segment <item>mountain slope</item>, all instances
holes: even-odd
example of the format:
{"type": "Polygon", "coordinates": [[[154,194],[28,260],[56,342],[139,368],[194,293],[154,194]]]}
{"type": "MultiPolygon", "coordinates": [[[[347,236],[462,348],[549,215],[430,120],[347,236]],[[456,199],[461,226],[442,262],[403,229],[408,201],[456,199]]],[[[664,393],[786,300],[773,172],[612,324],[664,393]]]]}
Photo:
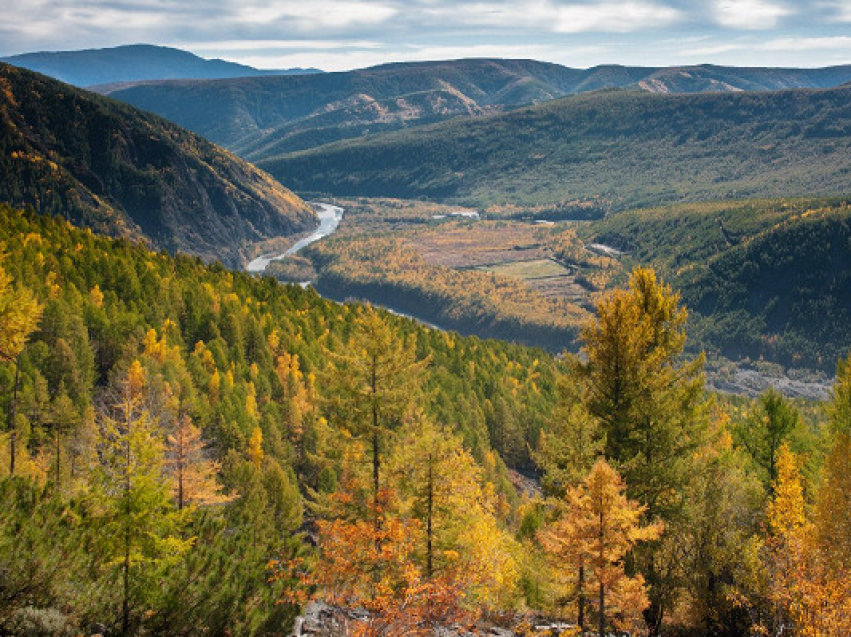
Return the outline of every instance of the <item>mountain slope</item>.
{"type": "Polygon", "coordinates": [[[16,205],[31,205],[43,213],[61,214],[71,220],[116,236],[147,237],[159,248],[196,254],[210,260],[217,258],[230,265],[241,265],[252,242],[305,230],[315,222],[315,214],[306,204],[263,172],[210,143],[155,116],[142,113],[131,107],[69,86],[28,71],[0,63],[0,200],[16,205]]]}
{"type": "Polygon", "coordinates": [[[463,116],[477,116],[603,88],[633,87],[662,93],[833,87],[851,80],[851,66],[810,69],[740,68],[709,66],[654,68],[607,65],[583,70],[529,60],[470,59],[450,61],[390,64],[356,71],[297,77],[273,77],[191,82],[148,82],[141,86],[104,88],[112,96],[158,114],[228,147],[247,159],[256,160],[358,136],[463,116]]]}
{"type": "Polygon", "coordinates": [[[619,213],[585,226],[586,240],[620,247],[627,253],[620,259],[627,269],[635,264],[650,264],[680,291],[692,317],[692,346],[733,359],[769,360],[796,367],[820,368],[832,373],[835,357],[847,355],[851,344],[851,210],[846,199],[783,200],[691,204],[619,213]]]}
{"type": "Polygon", "coordinates": [[[338,194],[450,199],[478,206],[501,204],[562,206],[580,200],[596,200],[603,209],[623,209],[676,201],[842,193],[848,191],[851,164],[851,89],[842,88],[819,91],[805,90],[753,93],[715,93],[695,95],[670,95],[633,91],[602,91],[559,100],[492,117],[443,123],[334,144],[258,163],[271,173],[286,179],[294,188],[338,194]]]}
{"type": "Polygon", "coordinates": [[[217,59],[207,60],[186,51],[167,47],[140,44],[101,49],[28,53],[1,58],[2,62],[29,69],[77,86],[87,86],[146,80],[155,80],[179,78],[226,78],[308,72],[317,72],[317,69],[291,69],[283,71],[258,70],[252,67],[217,59]]]}
{"type": "Polygon", "coordinates": [[[181,81],[153,83],[112,91],[109,95],[146,110],[151,110],[249,158],[264,156],[295,147],[301,148],[369,132],[463,115],[478,115],[499,110],[507,104],[516,105],[548,100],[566,93],[580,72],[555,65],[526,60],[461,60],[457,61],[388,65],[356,71],[304,76],[289,76],[208,81],[181,81]]]}

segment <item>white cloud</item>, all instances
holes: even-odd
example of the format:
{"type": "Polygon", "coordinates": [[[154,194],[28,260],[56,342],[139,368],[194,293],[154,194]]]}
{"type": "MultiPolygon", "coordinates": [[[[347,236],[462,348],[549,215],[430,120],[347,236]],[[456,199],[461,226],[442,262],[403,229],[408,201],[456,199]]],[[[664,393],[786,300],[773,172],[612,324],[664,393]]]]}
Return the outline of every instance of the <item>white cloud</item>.
{"type": "Polygon", "coordinates": [[[851,57],[851,36],[829,36],[827,37],[792,37],[774,38],[762,41],[746,41],[730,42],[693,49],[688,52],[692,56],[709,56],[732,52],[795,52],[828,51],[838,54],[844,53],[851,57]]]}
{"type": "Polygon", "coordinates": [[[555,31],[566,33],[588,31],[629,32],[646,29],[656,29],[667,26],[679,21],[682,17],[678,10],[666,6],[636,2],[610,3],[588,6],[574,5],[559,8],[555,31]]]}
{"type": "Polygon", "coordinates": [[[448,46],[412,45],[402,49],[358,50],[332,50],[301,52],[267,56],[263,55],[231,57],[235,61],[260,68],[318,67],[330,71],[337,71],[374,66],[389,62],[408,62],[468,58],[518,58],[556,61],[566,65],[584,68],[593,65],[593,60],[606,58],[610,50],[604,45],[569,47],[550,45],[509,45],[491,44],[466,46],[460,44],[448,46]]]}
{"type": "Polygon", "coordinates": [[[335,39],[323,40],[303,40],[299,39],[287,40],[261,40],[228,40],[204,42],[183,42],[177,41],[168,43],[165,45],[190,50],[199,54],[217,55],[221,52],[265,52],[295,50],[324,50],[347,49],[378,49],[383,46],[379,41],[335,39]]]}
{"type": "Polygon", "coordinates": [[[841,22],[851,22],[851,1],[846,0],[832,3],[831,2],[830,8],[833,14],[833,20],[841,22]]]}
{"type": "Polygon", "coordinates": [[[271,4],[247,5],[237,10],[233,19],[238,23],[252,25],[264,25],[280,22],[289,22],[301,30],[307,29],[317,31],[326,28],[336,29],[383,23],[397,14],[397,9],[386,4],[348,0],[309,0],[304,2],[276,2],[271,4]]]}
{"type": "Polygon", "coordinates": [[[851,53],[851,37],[847,36],[834,36],[830,37],[816,37],[782,38],[770,40],[758,46],[761,50],[772,51],[809,51],[832,50],[843,50],[847,53],[851,53]]]}
{"type": "Polygon", "coordinates": [[[792,14],[792,11],[784,6],[762,0],[720,0],[715,6],[714,16],[717,22],[722,26],[733,29],[757,30],[774,28],[782,18],[792,14]]]}
{"type": "Polygon", "coordinates": [[[448,4],[422,8],[422,14],[433,21],[449,21],[458,24],[516,29],[537,30],[555,33],[606,32],[613,33],[623,33],[668,26],[683,18],[680,11],[671,7],[654,3],[636,1],[583,4],[561,4],[547,0],[528,0],[509,3],[472,3],[456,5],[448,4]]]}

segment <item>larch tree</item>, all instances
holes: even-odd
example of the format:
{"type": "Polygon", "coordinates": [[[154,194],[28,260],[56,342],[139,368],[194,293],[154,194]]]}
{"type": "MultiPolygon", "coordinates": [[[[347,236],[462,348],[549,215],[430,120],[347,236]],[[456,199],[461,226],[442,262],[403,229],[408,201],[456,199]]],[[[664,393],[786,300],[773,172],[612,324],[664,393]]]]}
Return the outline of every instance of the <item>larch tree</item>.
{"type": "Polygon", "coordinates": [[[534,458],[538,466],[543,471],[542,488],[546,496],[563,497],[566,490],[579,484],[602,453],[605,443],[598,419],[594,418],[587,410],[578,394],[576,385],[569,376],[562,374],[557,378],[557,385],[559,400],[549,427],[541,432],[540,440],[534,458]]]}
{"type": "MultiPolygon", "coordinates": [[[[650,521],[660,518],[667,523],[682,515],[684,487],[689,477],[691,457],[703,441],[705,426],[703,410],[703,355],[686,362],[682,359],[687,311],[679,305],[679,295],[657,279],[653,270],[639,267],[632,272],[628,289],[613,290],[598,302],[596,317],[591,318],[581,331],[584,357],[567,356],[570,380],[580,389],[581,405],[596,420],[605,439],[604,454],[624,477],[629,496],[645,506],[644,519],[650,521]]],[[[648,580],[651,603],[644,615],[652,635],[660,632],[672,589],[664,573],[670,570],[662,562],[666,557],[653,542],[635,554],[636,564],[648,580]]]]}
{"type": "Polygon", "coordinates": [[[454,581],[454,586],[486,605],[509,595],[516,579],[516,566],[512,550],[515,542],[498,524],[494,511],[493,486],[485,482],[483,471],[463,445],[461,439],[429,421],[423,414],[417,413],[405,423],[396,440],[388,462],[391,484],[398,495],[396,516],[416,519],[422,538],[413,555],[427,580],[435,578],[454,581]]]}
{"type": "Polygon", "coordinates": [[[17,407],[20,378],[20,354],[29,336],[36,328],[43,309],[31,291],[23,287],[13,285],[11,276],[0,265],[0,361],[10,362],[15,360],[15,373],[9,419],[11,430],[9,444],[9,466],[10,476],[15,474],[17,435],[17,407]]]}
{"type": "MultiPolygon", "coordinates": [[[[631,577],[626,574],[624,558],[640,542],[658,539],[662,531],[661,523],[642,525],[641,520],[645,507],[625,496],[626,486],[618,474],[604,459],[600,458],[582,483],[568,491],[563,502],[562,516],[539,531],[539,539],[546,552],[554,559],[578,569],[580,565],[584,566],[588,579],[589,592],[596,588],[596,596],[588,594],[589,605],[595,606],[599,633],[603,635],[610,624],[636,627],[641,620],[641,613],[649,604],[642,575],[631,577]]],[[[580,629],[585,630],[584,615],[580,629]]],[[[584,590],[580,594],[584,600],[584,590]]]]}
{"type": "MultiPolygon", "coordinates": [[[[543,474],[541,483],[544,494],[558,500],[563,499],[568,490],[579,485],[587,475],[597,458],[601,455],[605,443],[598,420],[589,413],[581,400],[580,390],[568,375],[562,373],[557,380],[559,400],[549,428],[541,433],[539,447],[534,457],[543,474]]],[[[575,581],[575,596],[577,607],[577,624],[585,627],[585,613],[587,600],[585,566],[582,556],[565,555],[567,559],[575,557],[579,560],[576,573],[567,574],[569,580],[575,581]]],[[[546,548],[551,557],[563,552],[564,546],[553,536],[545,536],[552,540],[546,548]]]]}
{"type": "Polygon", "coordinates": [[[770,494],[778,478],[778,462],[780,449],[799,424],[800,417],[797,411],[779,392],[772,388],[760,396],[757,408],[751,415],[737,430],[737,436],[764,475],[764,482],[770,494]]]}
{"type": "MultiPolygon", "coordinates": [[[[327,352],[331,363],[324,376],[329,415],[332,422],[368,443],[371,447],[372,478],[374,509],[378,510],[381,487],[380,471],[382,451],[387,432],[398,427],[404,416],[416,402],[421,390],[422,374],[431,359],[418,359],[413,339],[401,339],[376,309],[366,306],[356,322],[347,353],[327,352]]],[[[378,524],[379,517],[376,513],[374,522],[378,524]]]]}
{"type": "Polygon", "coordinates": [[[222,494],[222,490],[217,478],[220,468],[220,464],[208,458],[206,454],[201,430],[194,425],[190,417],[185,414],[179,418],[176,428],[166,439],[166,462],[172,478],[172,492],[177,504],[178,510],[182,510],[187,504],[201,506],[225,502],[228,498],[222,494]]]}
{"type": "Polygon", "coordinates": [[[816,521],[819,543],[823,551],[830,555],[830,562],[851,574],[851,357],[838,363],[837,380],[832,391],[831,401],[826,405],[833,442],[824,466],[824,479],[818,495],[816,521]]]}
{"type": "Polygon", "coordinates": [[[133,585],[134,573],[141,582],[144,575],[164,560],[178,557],[191,543],[178,537],[178,517],[171,505],[164,469],[163,442],[159,435],[157,422],[146,405],[146,373],[138,361],[133,361],[126,375],[109,392],[100,411],[100,429],[97,443],[99,463],[91,473],[90,499],[103,524],[102,540],[106,563],[117,566],[121,582],[121,634],[130,635],[133,598],[146,592],[133,585]]]}

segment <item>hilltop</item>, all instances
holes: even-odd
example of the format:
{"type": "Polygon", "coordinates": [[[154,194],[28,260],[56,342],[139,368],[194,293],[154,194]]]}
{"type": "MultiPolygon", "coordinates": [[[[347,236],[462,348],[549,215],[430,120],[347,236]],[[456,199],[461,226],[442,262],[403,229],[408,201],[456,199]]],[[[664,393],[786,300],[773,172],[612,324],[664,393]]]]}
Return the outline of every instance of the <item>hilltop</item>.
{"type": "Polygon", "coordinates": [[[27,53],[0,58],[0,61],[47,75],[64,82],[81,87],[139,81],[181,78],[223,78],[321,72],[316,69],[263,70],[219,59],[205,59],[181,49],[143,44],[137,44],[108,48],[71,51],[48,51],[27,53]]]}
{"type": "Polygon", "coordinates": [[[345,139],[460,117],[468,118],[497,113],[566,96],[610,88],[632,88],[661,93],[721,92],[834,87],[851,80],[851,65],[816,69],[741,68],[706,65],[686,67],[633,67],[605,65],[582,70],[533,60],[489,59],[464,59],[444,61],[388,64],[360,70],[304,76],[260,77],[223,80],[147,82],[143,85],[103,88],[112,96],[161,115],[231,149],[252,161],[345,139]]]}

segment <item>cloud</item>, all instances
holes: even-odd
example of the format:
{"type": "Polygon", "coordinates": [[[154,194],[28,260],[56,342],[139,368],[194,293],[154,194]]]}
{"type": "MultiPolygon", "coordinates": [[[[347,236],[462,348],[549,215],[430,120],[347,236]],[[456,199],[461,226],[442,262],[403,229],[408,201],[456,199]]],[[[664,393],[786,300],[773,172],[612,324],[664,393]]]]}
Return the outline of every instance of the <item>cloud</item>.
{"type": "Polygon", "coordinates": [[[851,22],[851,1],[847,0],[829,3],[828,6],[831,12],[833,20],[840,22],[851,22]]]}
{"type": "Polygon", "coordinates": [[[422,45],[410,45],[400,49],[348,49],[316,51],[296,51],[284,54],[254,55],[240,56],[235,61],[261,68],[284,68],[313,66],[327,70],[342,70],[380,65],[389,61],[408,62],[465,58],[517,58],[559,61],[564,64],[582,67],[591,66],[590,60],[604,58],[611,53],[607,45],[596,45],[569,47],[555,45],[517,45],[489,44],[471,45],[457,44],[444,46],[422,45]]]}
{"type": "Polygon", "coordinates": [[[564,4],[544,0],[540,1],[521,1],[509,3],[477,3],[424,7],[420,11],[427,21],[436,22],[447,20],[457,24],[561,33],[597,32],[602,33],[622,33],[648,29],[658,29],[679,21],[683,17],[680,11],[671,7],[654,3],[632,1],[622,2],[607,2],[584,4],[564,4]]]}
{"type": "Polygon", "coordinates": [[[759,42],[748,41],[732,42],[693,49],[690,54],[700,56],[709,56],[724,53],[742,51],[787,52],[832,51],[843,51],[851,57],[851,36],[829,36],[827,37],[793,37],[775,38],[759,42]]]}
{"type": "Polygon", "coordinates": [[[793,11],[782,5],[761,0],[720,0],[715,6],[714,14],[717,21],[722,26],[733,29],[757,30],[774,28],[782,18],[791,15],[793,11]]]}
{"type": "Polygon", "coordinates": [[[337,69],[394,61],[480,56],[537,58],[576,66],[615,63],[659,66],[697,60],[729,64],[756,64],[755,52],[769,64],[816,66],[850,60],[846,23],[851,23],[851,0],[543,0],[239,0],[0,0],[0,55],[37,50],[65,50],[144,42],[177,46],[207,57],[223,57],[266,68],[298,65],[337,69]]]}
{"type": "Polygon", "coordinates": [[[394,7],[387,4],[349,0],[307,0],[303,2],[276,2],[268,4],[246,4],[237,10],[234,19],[238,24],[259,25],[267,25],[273,23],[286,24],[300,31],[318,31],[325,28],[336,29],[350,28],[362,25],[372,25],[384,23],[393,17],[399,11],[394,7]]]}

